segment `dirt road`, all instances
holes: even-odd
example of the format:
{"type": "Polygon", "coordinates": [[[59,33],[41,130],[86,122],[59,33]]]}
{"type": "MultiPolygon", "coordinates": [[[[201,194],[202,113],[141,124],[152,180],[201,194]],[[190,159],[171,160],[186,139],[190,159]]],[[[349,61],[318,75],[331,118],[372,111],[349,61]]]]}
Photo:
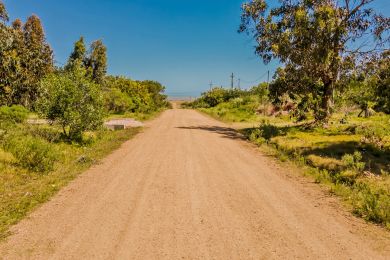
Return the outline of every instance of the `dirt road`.
{"type": "Polygon", "coordinates": [[[358,220],[340,208],[335,198],[328,196],[316,185],[299,177],[286,167],[279,167],[273,160],[262,155],[251,145],[239,139],[235,133],[224,125],[195,111],[174,109],[167,111],[150,123],[143,133],[126,143],[118,150],[70,184],[51,200],[13,228],[14,234],[4,243],[0,245],[0,258],[9,259],[235,259],[285,259],[295,258],[318,259],[384,259],[390,257],[388,232],[358,220]]]}

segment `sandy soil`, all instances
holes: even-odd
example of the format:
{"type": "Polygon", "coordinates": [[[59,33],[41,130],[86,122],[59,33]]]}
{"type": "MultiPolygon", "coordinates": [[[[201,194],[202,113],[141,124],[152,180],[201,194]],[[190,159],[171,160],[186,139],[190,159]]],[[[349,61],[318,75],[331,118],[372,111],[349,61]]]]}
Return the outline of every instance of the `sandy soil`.
{"type": "Polygon", "coordinates": [[[27,218],[11,229],[15,233],[0,245],[0,258],[11,259],[299,259],[390,259],[389,231],[365,223],[343,210],[336,198],[330,196],[316,185],[295,173],[292,167],[278,165],[273,159],[264,156],[251,145],[243,141],[225,125],[195,111],[174,109],[164,112],[160,117],[149,123],[144,132],[126,143],[118,150],[74,181],[50,201],[35,211],[27,218]]]}

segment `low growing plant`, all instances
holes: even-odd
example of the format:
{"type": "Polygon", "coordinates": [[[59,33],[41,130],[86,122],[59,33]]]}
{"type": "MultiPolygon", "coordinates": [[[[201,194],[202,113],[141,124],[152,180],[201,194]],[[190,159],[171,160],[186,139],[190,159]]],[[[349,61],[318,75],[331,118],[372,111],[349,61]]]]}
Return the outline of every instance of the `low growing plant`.
{"type": "Polygon", "coordinates": [[[386,135],[388,135],[389,131],[389,130],[382,126],[378,125],[363,125],[365,126],[360,126],[356,128],[356,134],[362,135],[361,142],[364,144],[369,144],[381,150],[384,148],[386,135]]]}
{"type": "Polygon", "coordinates": [[[21,123],[25,121],[27,119],[29,111],[25,108],[22,106],[18,105],[14,105],[10,107],[4,106],[0,107],[0,120],[3,121],[8,121],[14,123],[21,123]]]}
{"type": "Polygon", "coordinates": [[[53,170],[55,161],[57,157],[56,152],[51,145],[41,139],[30,136],[15,136],[7,138],[4,146],[5,150],[11,153],[17,160],[19,165],[27,169],[37,172],[44,173],[53,170]]]}
{"type": "Polygon", "coordinates": [[[362,155],[360,152],[356,151],[355,150],[354,154],[346,154],[342,157],[342,161],[345,166],[348,170],[352,170],[356,171],[360,173],[364,170],[365,166],[365,163],[361,161],[362,159],[362,155]]]}

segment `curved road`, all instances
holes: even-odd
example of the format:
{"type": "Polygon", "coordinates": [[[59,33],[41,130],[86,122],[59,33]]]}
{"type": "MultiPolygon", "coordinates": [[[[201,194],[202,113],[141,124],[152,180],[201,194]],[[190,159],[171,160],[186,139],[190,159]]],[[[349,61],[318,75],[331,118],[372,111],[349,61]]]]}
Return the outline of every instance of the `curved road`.
{"type": "Polygon", "coordinates": [[[195,111],[174,109],[165,112],[157,119],[149,123],[145,131],[126,143],[119,149],[71,183],[50,201],[36,210],[27,218],[13,228],[14,235],[0,245],[0,258],[9,259],[284,259],[385,259],[390,257],[388,232],[355,218],[343,210],[336,199],[329,196],[316,185],[304,179],[287,167],[279,166],[274,160],[263,155],[249,144],[243,141],[227,126],[195,111]]]}

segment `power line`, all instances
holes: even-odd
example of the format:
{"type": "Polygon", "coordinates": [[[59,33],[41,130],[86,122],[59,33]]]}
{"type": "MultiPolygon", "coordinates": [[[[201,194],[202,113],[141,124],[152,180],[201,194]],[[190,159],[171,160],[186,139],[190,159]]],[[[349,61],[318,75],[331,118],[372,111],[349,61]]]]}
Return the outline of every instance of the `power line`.
{"type": "MultiPolygon", "coordinates": [[[[264,78],[268,73],[269,76],[269,71],[265,72],[262,76],[257,79],[253,81],[251,81],[241,80],[245,83],[246,83],[250,84],[255,83],[259,81],[264,78]]],[[[269,79],[268,80],[269,82],[269,79]]]]}

